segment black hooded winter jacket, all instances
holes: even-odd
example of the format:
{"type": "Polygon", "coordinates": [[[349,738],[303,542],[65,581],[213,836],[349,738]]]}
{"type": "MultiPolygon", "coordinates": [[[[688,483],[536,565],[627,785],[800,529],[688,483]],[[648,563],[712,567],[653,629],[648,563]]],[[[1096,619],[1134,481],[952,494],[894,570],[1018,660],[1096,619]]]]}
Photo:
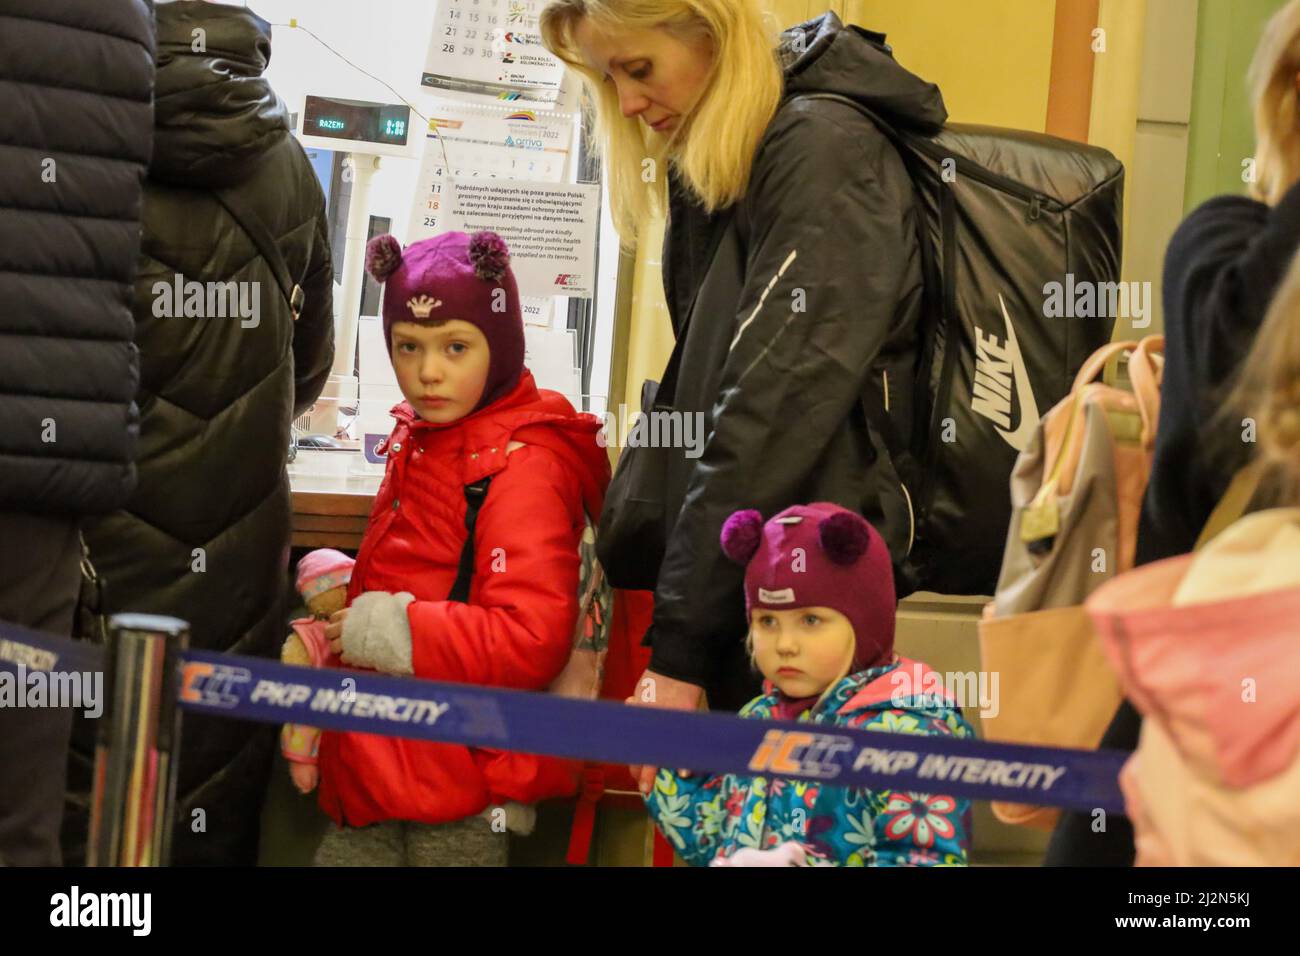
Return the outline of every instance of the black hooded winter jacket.
{"type": "MultiPolygon", "coordinates": [[[[900,156],[879,129],[848,105],[825,101],[795,101],[778,110],[757,149],[748,192],[737,205],[709,217],[673,179],[663,259],[665,290],[676,335],[686,335],[673,408],[705,415],[707,438],[700,458],[672,455],[665,491],[670,525],[655,594],[651,670],[704,687],[713,709],[736,709],[758,693],[758,679],[746,659],[743,570],[723,556],[718,540],[724,520],[737,509],[756,508],[767,518],[792,504],[826,500],[860,511],[878,528],[898,563],[907,553],[913,531],[910,503],[881,443],[868,428],[860,403],[870,376],[883,385],[900,434],[910,434],[922,281],[913,188],[900,156]]],[[[833,92],[856,99],[899,128],[935,133],[948,117],[939,90],[896,64],[881,35],[846,25],[831,12],[786,31],[781,48],[786,94],[833,92]]]]}
{"type": "MultiPolygon", "coordinates": [[[[286,633],[285,596],[291,512],[286,460],[292,418],[310,405],[326,382],[333,356],[332,270],[322,189],[302,149],[290,134],[286,107],[262,76],[270,56],[270,26],[246,9],[189,2],[158,6],[155,141],[144,203],[142,256],[135,289],[136,343],[140,351],[138,488],[124,508],[90,525],[85,534],[97,569],[106,582],[109,609],[173,615],[191,623],[191,648],[274,657],[286,633]],[[261,252],[212,192],[230,186],[258,215],[307,297],[297,323],[261,252]],[[178,316],[174,293],[177,274],[185,281],[235,282],[246,295],[257,295],[258,318],[178,316]]],[[[273,751],[274,729],[263,725],[186,714],[182,732],[173,863],[252,864],[256,858],[258,815],[273,751]]],[[[72,862],[83,853],[84,800],[90,781],[93,725],[84,721],[76,729],[69,771],[70,818],[65,829],[65,856],[72,862]]]]}

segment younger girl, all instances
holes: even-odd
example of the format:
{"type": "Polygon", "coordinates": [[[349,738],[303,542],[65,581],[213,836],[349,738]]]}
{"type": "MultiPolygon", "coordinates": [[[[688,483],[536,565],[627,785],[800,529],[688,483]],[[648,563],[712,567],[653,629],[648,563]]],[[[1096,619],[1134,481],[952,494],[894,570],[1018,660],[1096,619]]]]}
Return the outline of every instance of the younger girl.
{"type": "MultiPolygon", "coordinates": [[[[350,580],[347,608],[333,616],[327,636],[342,665],[433,680],[542,691],[559,675],[569,656],[577,611],[579,543],[588,515],[598,516],[609,474],[608,457],[597,441],[600,422],[593,416],[577,414],[560,394],[539,390],[524,364],[524,338],[518,293],[504,242],[495,234],[450,232],[402,249],[391,236],[380,236],[368,246],[367,268],[384,285],[383,328],[404,401],[392,410],[398,422],[387,443],[387,467],[350,580]],[[470,499],[479,503],[472,529],[472,563],[460,573],[470,499]]],[[[315,860],[324,865],[505,865],[506,829],[530,830],[532,802],[575,792],[575,766],[555,758],[357,733],[324,732],[319,747],[319,804],[338,826],[324,840],[315,860]]]]}
{"type": "MultiPolygon", "coordinates": [[[[893,652],[895,595],[890,557],[881,536],[860,516],[832,503],[789,507],[764,525],[757,510],[736,511],[722,527],[722,550],[731,560],[746,566],[745,587],[751,657],[765,678],[762,694],[739,711],[743,718],[792,720],[877,731],[967,737],[975,733],[948,696],[924,695],[899,676],[920,674],[923,687],[928,667],[899,657],[893,652]]],[[[946,795],[872,790],[733,775],[698,777],[661,769],[645,802],[660,829],[686,861],[695,865],[731,863],[754,865],[758,852],[783,865],[918,866],[968,864],[970,801],[946,795]]]]}

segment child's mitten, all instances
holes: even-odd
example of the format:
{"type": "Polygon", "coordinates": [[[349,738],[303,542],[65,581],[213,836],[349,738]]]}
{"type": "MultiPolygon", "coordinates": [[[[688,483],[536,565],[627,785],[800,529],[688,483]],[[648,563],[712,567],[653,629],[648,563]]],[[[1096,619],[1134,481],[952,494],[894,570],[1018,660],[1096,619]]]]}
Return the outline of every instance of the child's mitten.
{"type": "Polygon", "coordinates": [[[709,866],[738,866],[771,867],[804,866],[808,865],[806,853],[802,845],[794,841],[789,841],[769,850],[759,850],[752,848],[742,848],[730,857],[712,859],[709,866]]]}
{"type": "Polygon", "coordinates": [[[367,668],[390,674],[413,674],[411,636],[406,606],[414,600],[414,596],[406,591],[395,595],[384,592],[366,592],[356,597],[343,624],[342,637],[344,663],[367,668]]]}

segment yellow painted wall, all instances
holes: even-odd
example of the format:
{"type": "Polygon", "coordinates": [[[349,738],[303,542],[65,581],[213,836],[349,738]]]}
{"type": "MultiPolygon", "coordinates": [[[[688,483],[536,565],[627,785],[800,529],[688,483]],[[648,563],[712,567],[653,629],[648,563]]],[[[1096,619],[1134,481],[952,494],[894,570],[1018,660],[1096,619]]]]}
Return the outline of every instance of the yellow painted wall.
{"type": "MultiPolygon", "coordinates": [[[[1097,26],[1104,31],[1105,51],[1096,54],[1089,142],[1110,150],[1129,172],[1126,178],[1126,190],[1131,187],[1136,142],[1144,34],[1147,12],[1147,0],[1101,0],[1097,26]]],[[[1124,246],[1128,247],[1130,198],[1126,196],[1124,206],[1124,246]]],[[[1129,256],[1124,255],[1123,279],[1130,279],[1129,256]]]]}
{"type": "Polygon", "coordinates": [[[1043,132],[1045,126],[1055,13],[1055,0],[843,0],[844,20],[885,33],[899,63],[918,75],[940,85],[952,121],[1007,126],[1043,132]]]}
{"type": "Polygon", "coordinates": [[[838,15],[843,16],[843,0],[782,0],[763,0],[763,6],[777,18],[782,29],[816,17],[828,10],[834,10],[838,15]]]}
{"type": "MultiPolygon", "coordinates": [[[[662,285],[661,250],[665,222],[657,217],[643,231],[637,249],[634,269],[627,360],[626,392],[622,400],[627,406],[629,415],[640,410],[640,395],[643,382],[648,379],[659,380],[673,346],[671,324],[662,285]]],[[[617,412],[615,401],[611,398],[611,411],[617,412]]]]}

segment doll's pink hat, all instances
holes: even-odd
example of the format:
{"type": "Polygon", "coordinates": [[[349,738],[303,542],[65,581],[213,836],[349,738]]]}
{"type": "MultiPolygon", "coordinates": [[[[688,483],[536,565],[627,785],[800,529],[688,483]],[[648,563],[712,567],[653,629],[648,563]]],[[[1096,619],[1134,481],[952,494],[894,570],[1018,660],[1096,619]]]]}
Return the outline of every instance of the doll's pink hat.
{"type": "Polygon", "coordinates": [[[320,594],[340,586],[345,586],[349,583],[355,560],[342,552],[332,549],[316,549],[307,554],[298,562],[296,585],[297,589],[305,601],[309,601],[320,594]]]}

